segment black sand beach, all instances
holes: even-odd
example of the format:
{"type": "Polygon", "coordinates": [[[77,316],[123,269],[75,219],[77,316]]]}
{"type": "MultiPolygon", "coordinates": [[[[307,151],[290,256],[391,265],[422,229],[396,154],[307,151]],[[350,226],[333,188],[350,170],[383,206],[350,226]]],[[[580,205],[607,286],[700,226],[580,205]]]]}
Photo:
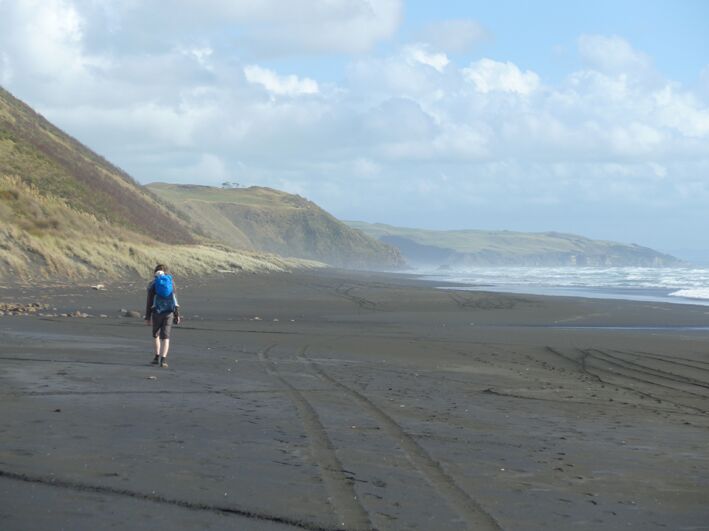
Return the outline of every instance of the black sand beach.
{"type": "Polygon", "coordinates": [[[709,529],[709,330],[708,307],[439,290],[406,277],[326,271],[181,282],[180,300],[186,321],[174,330],[169,370],[151,366],[150,331],[140,318],[121,317],[119,309],[143,310],[144,284],[108,285],[106,291],[67,286],[35,291],[7,286],[0,290],[0,302],[48,304],[50,308],[32,316],[0,316],[0,528],[4,530],[191,529],[419,529],[424,530],[709,529]],[[70,313],[79,310],[90,317],[47,317],[39,313],[70,313]]]}

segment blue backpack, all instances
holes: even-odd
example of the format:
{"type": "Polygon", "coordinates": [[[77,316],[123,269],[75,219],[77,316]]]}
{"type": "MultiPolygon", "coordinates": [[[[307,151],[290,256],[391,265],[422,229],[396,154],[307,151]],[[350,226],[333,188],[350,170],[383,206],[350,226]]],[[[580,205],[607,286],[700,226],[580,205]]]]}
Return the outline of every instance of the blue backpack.
{"type": "Polygon", "coordinates": [[[164,274],[156,276],[154,281],[155,295],[153,306],[157,314],[167,314],[175,311],[175,300],[173,294],[173,281],[171,275],[164,274]]]}

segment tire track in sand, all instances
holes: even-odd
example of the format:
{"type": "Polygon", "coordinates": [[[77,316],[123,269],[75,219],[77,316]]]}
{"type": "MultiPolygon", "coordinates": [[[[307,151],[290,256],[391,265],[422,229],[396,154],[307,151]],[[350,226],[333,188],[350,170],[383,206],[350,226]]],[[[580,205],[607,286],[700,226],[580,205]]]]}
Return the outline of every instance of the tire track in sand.
{"type": "Polygon", "coordinates": [[[677,361],[673,357],[651,356],[632,352],[609,349],[603,352],[607,354],[614,353],[614,357],[622,360],[628,363],[632,363],[642,368],[649,369],[658,372],[703,383],[707,387],[709,387],[709,382],[685,376],[680,375],[670,370],[663,370],[659,368],[654,368],[648,365],[637,362],[632,362],[626,358],[629,356],[636,360],[648,361],[653,360],[660,362],[659,366],[668,365],[675,368],[690,368],[694,374],[698,376],[702,373],[698,371],[709,372],[709,368],[702,367],[698,367],[694,365],[677,361]]]}
{"type": "Polygon", "coordinates": [[[335,293],[339,296],[356,304],[362,309],[366,309],[374,311],[377,310],[377,304],[367,298],[352,294],[353,289],[354,291],[358,287],[353,285],[348,287],[347,288],[345,283],[341,283],[335,290],[335,293]]]}
{"type": "MultiPolygon", "coordinates": [[[[669,398],[666,395],[660,396],[641,390],[631,385],[630,380],[634,380],[647,385],[653,385],[653,382],[649,382],[630,377],[626,374],[598,367],[592,367],[588,364],[589,359],[594,359],[590,352],[582,349],[577,349],[578,355],[571,354],[567,355],[547,345],[546,351],[571,364],[579,373],[588,377],[600,384],[611,386],[617,389],[632,393],[638,396],[653,400],[660,404],[664,402],[671,404],[678,408],[679,410],[688,409],[703,415],[708,414],[705,410],[691,405],[685,404],[669,398]],[[609,380],[607,377],[624,379],[628,385],[609,380]]],[[[674,392],[678,389],[671,388],[674,392]]]]}
{"type": "Polygon", "coordinates": [[[364,395],[341,382],[327,373],[310,359],[304,356],[304,348],[299,358],[325,380],[351,397],[373,417],[378,421],[384,432],[397,441],[411,463],[417,468],[444,499],[467,523],[470,529],[477,531],[501,531],[502,529],[495,519],[476,501],[466,493],[418,443],[391,417],[364,395]]]}
{"type": "Polygon", "coordinates": [[[159,494],[142,492],[103,485],[92,484],[59,478],[53,475],[45,476],[40,476],[14,472],[0,469],[0,479],[17,481],[85,493],[128,498],[187,509],[241,517],[249,519],[275,523],[313,531],[342,531],[338,528],[326,527],[319,524],[288,517],[254,511],[244,508],[230,506],[214,505],[201,502],[167,497],[159,494]]]}
{"type": "Polygon", "coordinates": [[[631,355],[635,357],[655,359],[666,364],[685,366],[692,369],[709,372],[709,361],[705,361],[673,355],[669,357],[647,352],[639,351],[630,351],[612,350],[614,353],[631,355]],[[703,365],[703,367],[699,367],[696,365],[703,365]]]}
{"type": "Polygon", "coordinates": [[[683,393],[709,399],[707,395],[707,391],[703,391],[704,394],[693,391],[672,387],[671,384],[679,384],[689,387],[709,390],[709,383],[689,377],[657,369],[649,366],[626,360],[620,357],[599,349],[589,349],[595,359],[599,360],[622,371],[626,371],[632,374],[635,379],[639,378],[635,375],[642,375],[644,379],[640,379],[640,381],[679,391],[683,393]]]}
{"type": "MultiPolygon", "coordinates": [[[[287,390],[289,395],[296,406],[300,418],[310,442],[312,455],[318,466],[327,491],[331,497],[331,502],[335,511],[347,529],[373,529],[367,512],[359,502],[352,483],[344,474],[343,467],[336,454],[335,450],[315,409],[302,393],[287,380],[280,372],[277,366],[269,357],[269,353],[276,345],[269,346],[258,353],[259,360],[265,365],[267,373],[279,381],[287,390]]],[[[307,345],[299,351],[299,357],[304,356],[307,349],[307,345]]]]}

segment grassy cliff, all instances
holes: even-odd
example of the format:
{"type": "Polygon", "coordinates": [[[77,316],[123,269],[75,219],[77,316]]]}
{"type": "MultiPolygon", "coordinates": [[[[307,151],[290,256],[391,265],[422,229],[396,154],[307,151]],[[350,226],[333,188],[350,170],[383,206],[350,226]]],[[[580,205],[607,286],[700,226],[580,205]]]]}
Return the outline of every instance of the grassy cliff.
{"type": "Polygon", "coordinates": [[[15,178],[0,177],[0,280],[92,279],[101,280],[149,275],[156,263],[167,263],[175,273],[182,275],[200,275],[220,272],[261,271],[283,271],[298,267],[318,267],[315,263],[283,259],[273,255],[232,249],[212,244],[166,244],[74,208],[61,199],[43,194],[15,178]]]}
{"type": "Polygon", "coordinates": [[[552,232],[542,233],[528,233],[505,231],[459,230],[441,231],[396,227],[383,224],[373,224],[352,221],[348,224],[382,241],[398,247],[411,264],[434,266],[594,266],[675,266],[683,264],[678,259],[643,246],[607,241],[593,240],[577,235],[552,232]]]}
{"type": "Polygon", "coordinates": [[[163,241],[170,243],[195,243],[194,235],[185,222],[177,217],[145,188],[139,185],[128,175],[53,125],[25,104],[0,87],[0,175],[12,177],[33,188],[41,195],[62,199],[75,209],[146,235],[153,236],[159,233],[163,241]]]}
{"type": "Polygon", "coordinates": [[[176,272],[185,274],[214,272],[221,270],[280,270],[307,263],[291,261],[261,253],[234,250],[222,245],[207,244],[200,232],[187,218],[114,166],[53,125],[22,102],[0,87],[0,279],[95,278],[111,278],[147,274],[157,261],[169,263],[176,272]]]}
{"type": "Polygon", "coordinates": [[[159,197],[174,204],[184,214],[188,215],[208,235],[215,240],[231,246],[275,253],[284,256],[317,260],[336,266],[354,268],[397,268],[404,265],[404,260],[396,249],[344,224],[313,203],[299,196],[263,187],[237,188],[218,188],[203,186],[156,183],[147,186],[159,197]]]}

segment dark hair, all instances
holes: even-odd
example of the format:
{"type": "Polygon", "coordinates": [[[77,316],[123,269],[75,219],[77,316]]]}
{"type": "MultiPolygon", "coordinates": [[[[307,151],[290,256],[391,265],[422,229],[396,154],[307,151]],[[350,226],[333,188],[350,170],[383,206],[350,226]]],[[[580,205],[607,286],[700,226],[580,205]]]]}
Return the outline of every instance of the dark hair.
{"type": "Polygon", "coordinates": [[[168,272],[168,267],[162,264],[159,264],[155,266],[154,273],[156,273],[159,271],[166,273],[168,272]]]}

